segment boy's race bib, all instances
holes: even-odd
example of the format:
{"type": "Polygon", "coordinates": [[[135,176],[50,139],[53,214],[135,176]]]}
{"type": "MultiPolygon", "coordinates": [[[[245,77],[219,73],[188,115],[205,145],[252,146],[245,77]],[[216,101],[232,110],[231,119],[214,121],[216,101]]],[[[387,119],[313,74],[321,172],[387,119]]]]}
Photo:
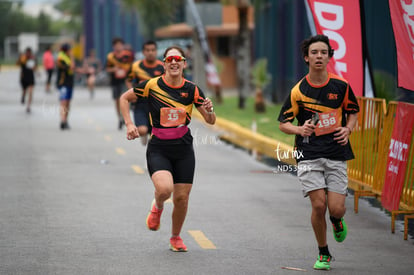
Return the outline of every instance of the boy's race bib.
{"type": "Polygon", "coordinates": [[[322,135],[329,134],[335,131],[336,128],[341,126],[341,117],[340,113],[336,110],[332,110],[334,111],[324,113],[320,113],[319,116],[320,119],[315,130],[315,135],[318,136],[322,135]]]}

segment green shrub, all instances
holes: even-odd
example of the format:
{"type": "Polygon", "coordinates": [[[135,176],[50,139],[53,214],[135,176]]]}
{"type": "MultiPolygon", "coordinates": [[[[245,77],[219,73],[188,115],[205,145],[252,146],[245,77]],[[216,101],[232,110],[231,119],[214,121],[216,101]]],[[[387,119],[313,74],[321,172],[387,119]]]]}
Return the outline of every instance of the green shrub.
{"type": "Polygon", "coordinates": [[[394,76],[384,71],[377,70],[373,72],[374,76],[374,81],[376,97],[386,99],[387,102],[394,100],[397,98],[397,81],[394,76]]]}

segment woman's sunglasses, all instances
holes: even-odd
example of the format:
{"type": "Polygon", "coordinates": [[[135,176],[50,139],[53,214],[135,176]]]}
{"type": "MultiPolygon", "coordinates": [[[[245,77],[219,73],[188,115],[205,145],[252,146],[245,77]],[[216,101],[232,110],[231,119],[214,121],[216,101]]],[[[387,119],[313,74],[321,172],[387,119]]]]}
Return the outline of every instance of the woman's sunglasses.
{"type": "Polygon", "coordinates": [[[177,62],[183,61],[187,60],[184,57],[180,56],[167,56],[169,57],[165,57],[164,60],[165,63],[171,63],[174,59],[177,62]]]}

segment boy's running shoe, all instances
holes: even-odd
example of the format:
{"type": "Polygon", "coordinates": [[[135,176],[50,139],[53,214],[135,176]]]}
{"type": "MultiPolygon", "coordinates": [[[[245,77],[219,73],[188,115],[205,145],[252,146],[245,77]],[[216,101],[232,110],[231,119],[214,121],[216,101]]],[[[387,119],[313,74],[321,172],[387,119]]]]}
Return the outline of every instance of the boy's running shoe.
{"type": "Polygon", "coordinates": [[[347,226],[344,220],[344,218],[341,218],[341,221],[337,224],[332,224],[334,237],[337,242],[341,242],[344,241],[347,235],[347,226]]]}
{"type": "Polygon", "coordinates": [[[319,255],[319,258],[315,263],[313,268],[317,270],[330,270],[330,264],[332,260],[332,256],[324,255],[319,255]]]}
{"type": "Polygon", "coordinates": [[[159,230],[160,226],[160,219],[163,209],[159,209],[157,208],[155,202],[155,198],[152,203],[151,210],[147,217],[146,222],[148,229],[155,231],[159,230]]]}
{"type": "Polygon", "coordinates": [[[181,236],[177,236],[175,237],[171,237],[170,240],[170,250],[174,251],[175,252],[187,252],[187,248],[183,242],[183,240],[179,237],[181,236]]]}

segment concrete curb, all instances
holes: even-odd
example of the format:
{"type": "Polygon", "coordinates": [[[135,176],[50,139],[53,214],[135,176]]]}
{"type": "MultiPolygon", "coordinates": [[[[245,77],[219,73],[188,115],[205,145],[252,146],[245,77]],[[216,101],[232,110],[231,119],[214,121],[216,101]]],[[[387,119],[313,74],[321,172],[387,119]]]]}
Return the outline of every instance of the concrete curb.
{"type": "Polygon", "coordinates": [[[3,72],[7,72],[20,70],[20,67],[16,65],[4,65],[0,64],[0,73],[3,72]]]}
{"type": "MultiPolygon", "coordinates": [[[[215,125],[211,127],[221,133],[220,138],[246,149],[251,150],[256,152],[278,160],[287,164],[296,165],[296,161],[294,157],[294,147],[282,142],[254,132],[235,123],[217,116],[215,125]]],[[[193,117],[200,120],[204,120],[198,111],[193,113],[193,117]]]]}

